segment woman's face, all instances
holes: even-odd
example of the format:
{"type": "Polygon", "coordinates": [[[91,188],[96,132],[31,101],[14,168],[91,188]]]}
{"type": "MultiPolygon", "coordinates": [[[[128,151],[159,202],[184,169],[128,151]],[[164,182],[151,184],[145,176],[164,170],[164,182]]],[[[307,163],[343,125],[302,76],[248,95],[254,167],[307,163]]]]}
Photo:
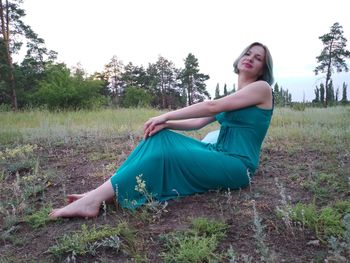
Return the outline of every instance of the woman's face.
{"type": "Polygon", "coordinates": [[[237,65],[239,73],[243,73],[253,77],[254,76],[257,80],[263,73],[263,72],[265,64],[265,50],[262,46],[256,45],[254,46],[253,46],[243,55],[239,61],[238,65],[237,65]]]}

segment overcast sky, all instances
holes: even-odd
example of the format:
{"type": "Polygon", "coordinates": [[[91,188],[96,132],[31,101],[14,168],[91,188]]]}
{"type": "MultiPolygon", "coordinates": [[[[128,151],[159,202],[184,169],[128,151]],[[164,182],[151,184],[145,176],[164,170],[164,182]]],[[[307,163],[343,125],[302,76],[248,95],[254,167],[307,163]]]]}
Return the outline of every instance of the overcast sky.
{"type": "MultiPolygon", "coordinates": [[[[262,42],[268,46],[273,56],[275,78],[279,85],[291,91],[293,101],[312,100],[314,96],[314,87],[319,84],[323,75],[315,76],[312,70],[317,66],[315,57],[319,55],[323,46],[318,37],[329,32],[331,26],[337,21],[343,26],[344,36],[350,41],[350,19],[346,0],[255,0],[245,1],[223,0],[76,0],[25,0],[23,6],[27,14],[24,20],[46,43],[46,47],[58,52],[58,59],[71,67],[81,63],[82,67],[89,73],[102,70],[115,54],[125,64],[131,62],[135,65],[147,67],[149,63],[155,63],[160,55],[172,61],[179,68],[184,68],[184,60],[190,52],[197,56],[201,72],[210,75],[210,80],[206,81],[208,89],[212,95],[218,82],[222,93],[225,82],[230,90],[238,78],[233,72],[232,63],[246,46],[255,41],[262,42]]],[[[335,86],[341,88],[343,81],[350,82],[350,73],[333,75],[335,86]]],[[[350,49],[349,41],[346,48],[350,49]]]]}

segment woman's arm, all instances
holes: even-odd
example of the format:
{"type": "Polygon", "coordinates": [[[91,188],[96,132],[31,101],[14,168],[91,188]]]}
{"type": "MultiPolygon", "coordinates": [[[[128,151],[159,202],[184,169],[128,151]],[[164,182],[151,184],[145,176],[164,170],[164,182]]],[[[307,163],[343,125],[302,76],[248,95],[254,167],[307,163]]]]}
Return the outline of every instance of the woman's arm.
{"type": "Polygon", "coordinates": [[[179,120],[195,118],[208,117],[212,117],[220,112],[229,111],[246,107],[254,105],[264,105],[270,100],[271,96],[271,90],[270,86],[267,82],[263,81],[257,81],[248,85],[234,93],[228,96],[215,100],[201,102],[175,111],[168,112],[157,117],[152,118],[146,122],[144,126],[144,130],[146,137],[153,130],[155,126],[159,124],[163,124],[170,120],[179,120]]]}
{"type": "Polygon", "coordinates": [[[215,121],[215,117],[213,116],[209,117],[197,118],[193,119],[181,120],[167,121],[165,124],[165,128],[177,130],[196,130],[201,128],[214,121],[215,121]]]}
{"type": "Polygon", "coordinates": [[[201,118],[197,118],[193,119],[181,120],[168,121],[162,124],[159,124],[155,126],[153,130],[151,130],[147,135],[146,132],[144,137],[145,139],[149,136],[151,136],[163,129],[184,130],[196,130],[201,128],[214,121],[215,121],[215,117],[205,117],[201,118]]]}

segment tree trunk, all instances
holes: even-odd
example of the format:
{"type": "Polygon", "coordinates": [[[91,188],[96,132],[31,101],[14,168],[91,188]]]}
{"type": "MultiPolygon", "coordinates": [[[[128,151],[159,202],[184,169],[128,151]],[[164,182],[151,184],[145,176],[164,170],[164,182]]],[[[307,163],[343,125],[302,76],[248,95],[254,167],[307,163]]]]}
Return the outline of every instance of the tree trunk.
{"type": "Polygon", "coordinates": [[[14,70],[9,44],[10,40],[9,31],[9,16],[8,1],[6,0],[6,23],[5,20],[4,7],[2,1],[3,0],[0,0],[0,11],[1,27],[4,44],[5,48],[6,56],[6,60],[8,68],[8,80],[13,93],[11,94],[12,100],[12,107],[13,111],[17,111],[17,102],[16,87],[14,75],[14,70]]]}

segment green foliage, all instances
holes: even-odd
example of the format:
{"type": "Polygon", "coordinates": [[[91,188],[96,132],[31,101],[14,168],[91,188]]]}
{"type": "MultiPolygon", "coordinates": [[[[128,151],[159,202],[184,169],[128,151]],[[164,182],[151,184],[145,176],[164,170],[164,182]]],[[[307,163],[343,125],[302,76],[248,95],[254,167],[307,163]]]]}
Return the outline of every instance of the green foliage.
{"type": "Polygon", "coordinates": [[[168,235],[166,239],[166,251],[163,255],[164,262],[175,262],[192,263],[209,262],[215,258],[214,252],[217,246],[217,240],[215,236],[207,237],[203,237],[196,235],[176,234],[178,235],[168,235]]]}
{"type": "Polygon", "coordinates": [[[70,70],[65,67],[65,65],[52,65],[48,70],[45,78],[39,82],[39,89],[33,96],[33,100],[36,101],[36,105],[45,105],[50,109],[85,109],[98,108],[102,106],[104,102],[104,98],[100,94],[103,87],[103,81],[97,80],[85,80],[78,76],[71,76],[70,70]]]}
{"type": "MultiPolygon", "coordinates": [[[[189,105],[202,101],[206,98],[210,99],[210,95],[206,89],[205,81],[209,79],[209,75],[199,73],[199,66],[198,59],[191,53],[189,53],[185,60],[185,69],[182,70],[180,77],[182,84],[181,84],[186,91],[187,94],[188,104],[189,105]]],[[[227,94],[227,89],[226,92],[227,94]]]]}
{"type": "Polygon", "coordinates": [[[219,240],[226,236],[225,232],[227,225],[223,223],[200,217],[192,220],[191,224],[192,228],[183,232],[173,233],[162,236],[166,251],[161,254],[165,262],[210,262],[220,257],[214,253],[218,245],[219,240]]]}
{"type": "MultiPolygon", "coordinates": [[[[322,73],[326,73],[325,88],[325,105],[334,99],[334,94],[333,87],[328,86],[330,85],[331,77],[335,68],[337,72],[348,71],[348,68],[345,59],[350,57],[350,51],[346,50],[346,45],[347,39],[343,35],[342,26],[337,22],[330,27],[330,32],[319,37],[322,42],[324,47],[320,55],[316,57],[318,65],[314,71],[316,75],[320,72],[322,73]]],[[[323,101],[322,98],[322,92],[321,95],[321,101],[323,101]]]]}
{"type": "Polygon", "coordinates": [[[125,95],[123,99],[123,106],[127,108],[132,107],[148,107],[151,105],[152,97],[146,90],[140,88],[134,87],[130,87],[126,89],[125,95]]]}
{"type": "Polygon", "coordinates": [[[291,216],[293,221],[300,222],[304,226],[308,227],[313,230],[314,230],[318,238],[322,240],[331,236],[335,236],[339,237],[343,236],[344,232],[344,227],[341,220],[343,215],[336,209],[333,207],[325,207],[317,211],[315,204],[309,204],[297,203],[292,209],[291,216]]]}
{"type": "Polygon", "coordinates": [[[96,249],[102,246],[97,244],[102,244],[105,246],[109,244],[109,246],[115,249],[119,249],[119,237],[124,237],[127,243],[133,242],[134,237],[133,232],[127,225],[126,223],[120,223],[117,227],[103,226],[97,228],[94,226],[89,229],[84,223],[82,226],[81,231],[74,232],[70,234],[65,235],[57,241],[57,244],[49,248],[48,252],[53,254],[57,256],[67,253],[74,253],[75,255],[96,254],[96,249]]]}
{"type": "Polygon", "coordinates": [[[342,181],[345,180],[340,176],[336,174],[331,174],[320,172],[316,173],[313,173],[303,185],[306,189],[310,190],[315,196],[316,199],[322,200],[329,197],[332,193],[338,192],[343,190],[343,189],[347,187],[346,182],[342,181]]]}
{"type": "Polygon", "coordinates": [[[25,217],[25,221],[33,228],[36,229],[47,224],[51,220],[48,215],[52,208],[51,206],[46,206],[48,207],[44,207],[37,211],[32,214],[25,217]]]}
{"type": "Polygon", "coordinates": [[[290,94],[288,90],[289,89],[285,90],[281,87],[279,87],[278,83],[275,83],[274,88],[274,102],[276,106],[286,106],[291,104],[292,98],[291,94],[290,94]]]}
{"type": "Polygon", "coordinates": [[[191,223],[193,230],[202,236],[214,236],[214,235],[219,239],[220,239],[226,236],[226,234],[227,224],[220,222],[209,220],[206,218],[202,217],[198,217],[198,218],[193,219],[191,223]]]}

